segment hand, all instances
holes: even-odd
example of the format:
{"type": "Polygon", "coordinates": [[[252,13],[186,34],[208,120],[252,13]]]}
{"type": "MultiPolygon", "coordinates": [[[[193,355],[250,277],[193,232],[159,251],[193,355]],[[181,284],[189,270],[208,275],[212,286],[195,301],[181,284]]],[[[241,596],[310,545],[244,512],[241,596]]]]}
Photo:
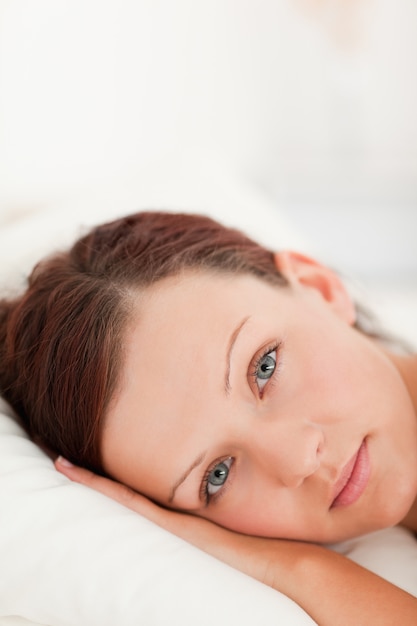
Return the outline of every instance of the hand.
{"type": "Polygon", "coordinates": [[[55,461],[56,469],[73,481],[93,489],[118,502],[122,505],[143,516],[165,529],[231,566],[268,585],[277,588],[280,584],[280,572],[283,577],[282,585],[288,577],[287,565],[293,566],[293,560],[284,559],[285,548],[283,548],[282,558],[271,568],[271,547],[280,545],[289,544],[291,550],[295,543],[276,540],[266,539],[239,534],[219,526],[208,520],[189,514],[166,509],[154,503],[147,498],[130,488],[113,480],[97,475],[86,469],[72,465],[65,459],[58,457],[55,461]]]}
{"type": "Polygon", "coordinates": [[[159,525],[165,527],[168,522],[170,511],[165,510],[153,503],[149,499],[123,484],[96,474],[88,470],[81,467],[75,466],[62,457],[58,457],[55,461],[55,466],[57,470],[71,480],[77,483],[82,484],[116,501],[122,505],[140,514],[159,525]]]}
{"type": "Polygon", "coordinates": [[[82,484],[99,492],[138,513],[165,529],[231,566],[271,586],[277,588],[288,579],[287,567],[294,565],[293,557],[286,557],[286,545],[292,556],[292,550],[296,546],[295,542],[290,542],[254,537],[233,532],[205,519],[192,515],[162,508],[134,490],[113,480],[97,475],[86,469],[72,465],[65,459],[58,457],[55,462],[56,469],[73,481],[82,484]],[[281,557],[271,568],[271,560],[275,545],[282,549],[281,557]],[[281,574],[284,579],[280,582],[281,574]]]}
{"type": "Polygon", "coordinates": [[[98,475],[86,469],[72,465],[65,459],[58,457],[55,461],[55,466],[57,470],[71,480],[84,485],[97,491],[155,523],[166,530],[191,543],[197,547],[238,568],[243,569],[235,552],[234,542],[239,535],[220,527],[209,521],[192,515],[171,510],[165,509],[127,486],[110,479],[98,475]]]}

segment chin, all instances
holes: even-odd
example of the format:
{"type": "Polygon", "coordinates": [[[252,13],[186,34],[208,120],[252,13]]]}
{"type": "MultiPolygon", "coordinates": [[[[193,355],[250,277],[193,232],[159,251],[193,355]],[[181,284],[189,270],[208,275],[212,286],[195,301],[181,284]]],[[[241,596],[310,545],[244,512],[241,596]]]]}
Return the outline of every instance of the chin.
{"type": "Polygon", "coordinates": [[[401,523],[409,511],[414,502],[416,496],[415,491],[412,497],[409,493],[407,498],[390,499],[372,513],[366,512],[362,512],[349,520],[347,519],[341,524],[334,527],[323,533],[323,535],[311,540],[314,542],[325,544],[331,544],[345,541],[390,527],[396,526],[401,523]]]}
{"type": "Polygon", "coordinates": [[[381,516],[381,520],[380,529],[388,527],[395,526],[401,523],[410,511],[415,501],[415,492],[413,497],[409,498],[401,507],[387,506],[381,516]]]}

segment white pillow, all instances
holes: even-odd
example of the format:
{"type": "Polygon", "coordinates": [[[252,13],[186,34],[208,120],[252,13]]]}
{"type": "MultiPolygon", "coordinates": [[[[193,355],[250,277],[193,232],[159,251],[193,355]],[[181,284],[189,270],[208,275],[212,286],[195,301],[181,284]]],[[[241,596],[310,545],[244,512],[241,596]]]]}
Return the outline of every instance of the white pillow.
{"type": "MultiPolygon", "coordinates": [[[[22,626],[29,621],[52,626],[162,625],[169,624],[210,625],[219,621],[238,626],[255,623],[301,625],[313,623],[304,611],[287,598],[221,563],[98,493],[72,483],[55,471],[51,462],[4,411],[0,418],[0,623],[9,626],[22,626]]],[[[306,247],[291,227],[283,222],[277,209],[255,190],[207,165],[173,169],[171,163],[154,171],[139,174],[136,180],[110,187],[100,193],[85,194],[55,209],[45,210],[3,226],[0,236],[0,282],[13,288],[41,255],[70,243],[84,226],[142,208],[167,208],[208,213],[232,225],[236,225],[271,247],[306,247]]],[[[395,528],[395,537],[390,544],[390,531],[384,531],[381,542],[365,537],[339,548],[354,557],[359,554],[363,564],[381,572],[417,595],[416,567],[417,543],[404,531],[395,528]],[[396,561],[405,575],[398,577],[396,561]]]]}

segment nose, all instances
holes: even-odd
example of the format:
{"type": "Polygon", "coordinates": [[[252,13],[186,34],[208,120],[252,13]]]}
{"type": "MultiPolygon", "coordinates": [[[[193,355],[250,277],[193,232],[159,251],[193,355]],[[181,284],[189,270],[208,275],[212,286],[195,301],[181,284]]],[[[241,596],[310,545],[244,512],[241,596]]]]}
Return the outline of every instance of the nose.
{"type": "Polygon", "coordinates": [[[318,426],[310,422],[298,421],[290,426],[288,423],[277,428],[276,424],[259,424],[255,434],[251,439],[251,456],[261,470],[271,478],[277,481],[282,485],[291,488],[299,487],[306,479],[317,471],[320,466],[322,449],[324,440],[323,432],[318,426]]]}

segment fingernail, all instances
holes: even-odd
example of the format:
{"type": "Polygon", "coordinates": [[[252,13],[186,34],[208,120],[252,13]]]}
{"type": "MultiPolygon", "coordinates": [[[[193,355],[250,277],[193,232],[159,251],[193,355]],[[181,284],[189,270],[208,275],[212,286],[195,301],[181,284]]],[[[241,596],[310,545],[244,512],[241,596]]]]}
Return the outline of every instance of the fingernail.
{"type": "Polygon", "coordinates": [[[75,466],[72,463],[62,456],[58,456],[56,460],[56,462],[57,462],[63,466],[70,468],[75,466]]]}

